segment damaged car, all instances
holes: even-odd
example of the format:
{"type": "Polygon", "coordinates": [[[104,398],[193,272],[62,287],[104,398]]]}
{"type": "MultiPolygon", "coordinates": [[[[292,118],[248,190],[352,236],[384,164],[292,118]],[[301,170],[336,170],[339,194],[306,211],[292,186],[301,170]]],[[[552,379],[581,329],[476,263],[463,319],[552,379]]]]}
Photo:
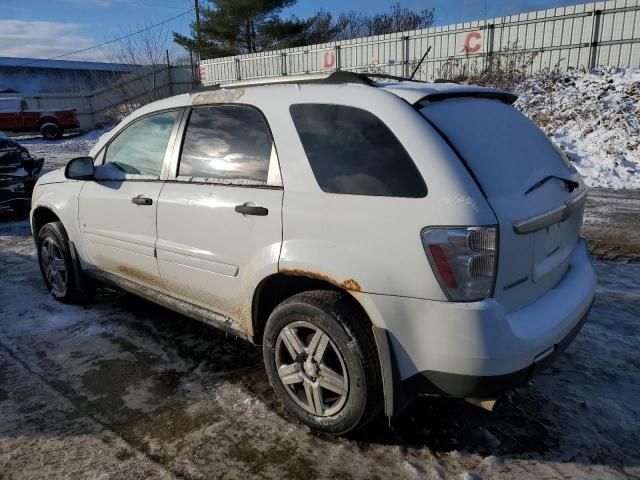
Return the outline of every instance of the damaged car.
{"type": "Polygon", "coordinates": [[[29,210],[33,190],[43,166],[44,158],[34,158],[25,147],[0,132],[0,212],[11,210],[21,212],[25,212],[29,210]]]}
{"type": "Polygon", "coordinates": [[[93,279],[110,284],[262,346],[266,370],[272,387],[291,417],[322,433],[340,435],[360,429],[380,413],[397,416],[420,394],[462,398],[489,409],[501,395],[525,383],[551,363],[570,344],[586,320],[596,291],[596,277],[585,239],[580,234],[588,189],[569,160],[532,122],[512,106],[517,96],[502,90],[449,83],[431,83],[345,72],[240,83],[159,100],[137,110],[97,142],[88,156],[74,159],[63,169],[45,174],[34,189],[31,224],[43,280],[51,295],[60,302],[81,301],[90,294],[93,279]]]}

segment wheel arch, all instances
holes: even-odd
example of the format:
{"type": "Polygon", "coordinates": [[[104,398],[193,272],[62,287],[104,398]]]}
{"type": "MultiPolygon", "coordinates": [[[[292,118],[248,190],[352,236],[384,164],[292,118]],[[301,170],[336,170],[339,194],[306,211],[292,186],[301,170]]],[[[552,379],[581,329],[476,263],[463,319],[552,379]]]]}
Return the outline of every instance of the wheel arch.
{"type": "Polygon", "coordinates": [[[60,121],[54,116],[50,115],[41,116],[38,122],[38,127],[40,128],[46,123],[51,123],[55,124],[59,127],[61,127],[60,121]]]}
{"type": "Polygon", "coordinates": [[[326,290],[341,291],[349,294],[355,306],[361,310],[369,321],[371,326],[378,356],[380,372],[382,379],[385,415],[391,416],[399,413],[399,408],[394,402],[394,380],[397,376],[394,359],[388,334],[379,311],[367,293],[346,288],[353,285],[349,282],[338,283],[326,276],[302,272],[285,272],[281,271],[264,278],[255,289],[252,304],[252,342],[257,345],[261,345],[265,326],[269,316],[276,306],[286,299],[296,294],[313,290],[326,290]]]}

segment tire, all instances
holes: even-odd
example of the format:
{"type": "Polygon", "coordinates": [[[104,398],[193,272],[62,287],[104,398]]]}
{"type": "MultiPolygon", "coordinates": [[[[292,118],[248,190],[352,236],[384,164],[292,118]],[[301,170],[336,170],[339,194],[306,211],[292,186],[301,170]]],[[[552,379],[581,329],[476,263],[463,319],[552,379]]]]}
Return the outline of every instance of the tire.
{"type": "Polygon", "coordinates": [[[37,247],[38,261],[43,279],[48,290],[55,300],[65,303],[76,303],[85,300],[85,296],[79,290],[74,268],[70,253],[68,238],[65,229],[60,221],[45,224],[38,232],[37,241],[37,247]]]}
{"type": "Polygon", "coordinates": [[[361,429],[380,412],[382,405],[382,385],[376,349],[370,322],[347,293],[336,291],[311,291],[294,295],[277,306],[267,321],[263,341],[264,360],[271,385],[286,409],[293,417],[318,432],[333,435],[341,435],[361,429]]]}
{"type": "Polygon", "coordinates": [[[63,133],[63,129],[56,123],[52,122],[46,122],[41,125],[40,130],[43,137],[48,140],[56,140],[61,138],[63,133]]]}

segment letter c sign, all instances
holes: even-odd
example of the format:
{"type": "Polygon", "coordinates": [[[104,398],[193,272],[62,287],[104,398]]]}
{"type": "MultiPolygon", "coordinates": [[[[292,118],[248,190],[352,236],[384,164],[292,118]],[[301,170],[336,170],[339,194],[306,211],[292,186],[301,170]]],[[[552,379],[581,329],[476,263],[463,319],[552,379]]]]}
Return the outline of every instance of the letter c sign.
{"type": "Polygon", "coordinates": [[[482,36],[480,32],[469,32],[464,39],[464,51],[467,53],[475,53],[481,50],[482,46],[481,40],[482,36]]]}
{"type": "Polygon", "coordinates": [[[336,58],[335,57],[335,53],[332,51],[325,51],[324,54],[324,58],[323,65],[324,63],[324,68],[331,68],[335,66],[335,62],[336,58]]]}

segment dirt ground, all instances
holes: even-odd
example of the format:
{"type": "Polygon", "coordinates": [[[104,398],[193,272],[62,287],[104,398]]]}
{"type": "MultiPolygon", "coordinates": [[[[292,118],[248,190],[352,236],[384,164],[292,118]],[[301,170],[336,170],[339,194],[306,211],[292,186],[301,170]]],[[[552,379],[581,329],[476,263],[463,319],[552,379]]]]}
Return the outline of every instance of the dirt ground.
{"type": "Polygon", "coordinates": [[[592,253],[599,258],[627,262],[640,263],[640,257],[640,210],[640,190],[617,190],[592,188],[589,193],[583,230],[589,241],[592,253]]]}
{"type": "Polygon", "coordinates": [[[403,415],[390,423],[382,418],[356,437],[335,439],[317,436],[289,420],[271,390],[261,362],[261,350],[206,326],[122,292],[103,288],[95,300],[84,306],[61,305],[49,297],[41,279],[27,221],[0,221],[0,480],[12,479],[269,478],[320,478],[529,479],[552,478],[640,478],[640,268],[633,253],[639,244],[634,222],[640,209],[640,194],[596,191],[589,202],[586,228],[594,251],[606,259],[595,262],[599,277],[598,297],[586,326],[568,350],[545,373],[503,399],[492,414],[458,400],[422,398],[403,415]]]}

